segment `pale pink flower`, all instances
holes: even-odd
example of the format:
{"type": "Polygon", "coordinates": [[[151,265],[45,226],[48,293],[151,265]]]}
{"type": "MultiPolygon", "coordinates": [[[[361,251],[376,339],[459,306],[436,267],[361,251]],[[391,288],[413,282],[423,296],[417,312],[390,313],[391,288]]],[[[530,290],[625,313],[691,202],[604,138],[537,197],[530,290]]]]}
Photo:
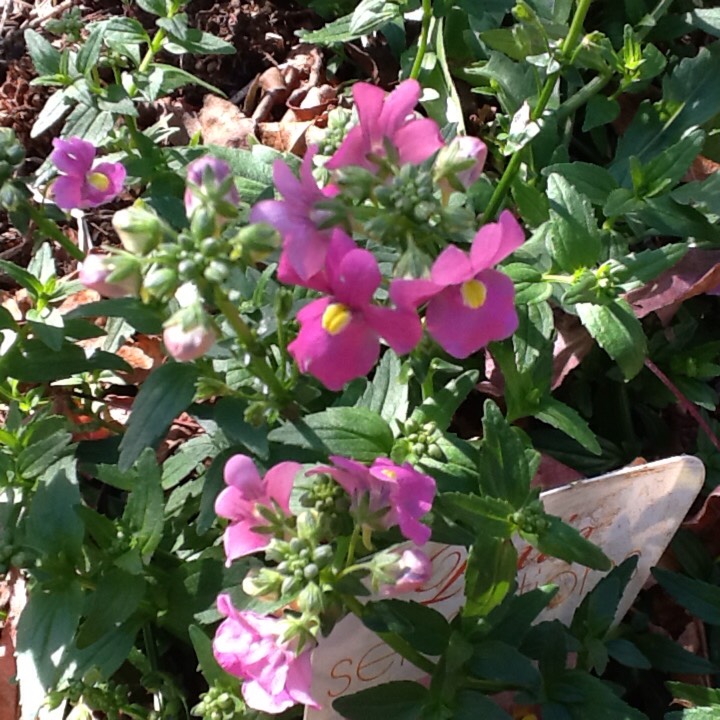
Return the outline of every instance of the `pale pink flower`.
{"type": "Polygon", "coordinates": [[[295,176],[287,164],[280,160],[276,160],[273,167],[273,177],[276,188],[283,195],[283,200],[265,200],[258,203],[251,210],[250,221],[254,223],[264,222],[276,228],[283,236],[283,255],[301,278],[306,279],[321,271],[332,233],[330,229],[319,229],[318,225],[328,218],[327,211],[316,207],[317,203],[337,194],[337,188],[331,185],[321,189],[317,184],[312,174],[313,158],[318,149],[312,145],[306,152],[301,165],[299,179],[295,176]]]}
{"type": "Polygon", "coordinates": [[[279,714],[297,703],[319,709],[318,704],[311,695],[312,674],[311,669],[311,647],[297,654],[298,639],[283,642],[281,637],[287,626],[281,619],[248,611],[238,611],[233,605],[229,595],[221,594],[217,600],[218,611],[226,618],[217,629],[213,643],[213,651],[218,664],[227,672],[243,680],[242,691],[245,702],[250,708],[272,714],[279,714]]]}
{"type": "Polygon", "coordinates": [[[111,256],[105,255],[92,254],[87,256],[78,267],[78,278],[83,285],[90,289],[94,290],[104,297],[113,298],[123,297],[137,294],[140,284],[140,279],[137,273],[132,273],[117,281],[112,282],[108,281],[109,276],[116,270],[115,262],[111,256]]]}
{"type": "Polygon", "coordinates": [[[487,147],[483,141],[475,136],[456,136],[446,148],[442,149],[438,157],[438,166],[444,161],[457,163],[459,161],[472,161],[473,165],[466,169],[458,171],[455,175],[459,182],[467,189],[481,176],[487,156],[487,147]]]}
{"type": "Polygon", "coordinates": [[[365,83],[356,83],[353,87],[353,95],[360,123],[349,131],[338,149],[326,164],[327,169],[333,170],[352,165],[359,166],[374,171],[377,166],[372,157],[385,157],[387,141],[396,149],[400,164],[417,164],[424,161],[444,145],[437,123],[430,119],[416,117],[413,112],[421,96],[421,85],[415,80],[409,79],[400,83],[394,91],[388,94],[378,87],[365,83]]]}
{"type": "Polygon", "coordinates": [[[390,298],[400,307],[416,308],[427,302],[426,325],[429,334],[450,354],[458,358],[464,358],[493,341],[507,338],[517,329],[518,321],[514,303],[514,285],[511,279],[502,273],[490,268],[516,250],[525,240],[524,232],[510,212],[503,210],[497,223],[490,223],[481,228],[475,236],[469,255],[452,245],[442,252],[432,266],[430,279],[396,279],[391,283],[390,298]]]}
{"type": "Polygon", "coordinates": [[[185,329],[181,323],[166,326],[163,332],[163,342],[170,356],[178,361],[185,362],[191,361],[204,355],[215,344],[216,336],[212,329],[204,325],[199,325],[185,329]]]}
{"type": "Polygon", "coordinates": [[[289,501],[294,479],[301,467],[297,462],[283,462],[270,469],[262,479],[250,457],[239,454],[228,459],[224,469],[224,479],[227,486],[219,495],[215,503],[215,510],[218,515],[231,521],[225,531],[223,539],[228,564],[233,560],[266,548],[272,538],[272,534],[255,531],[269,524],[267,519],[262,516],[257,508],[266,507],[274,511],[275,505],[284,513],[289,514],[289,501]]]}
{"type": "Polygon", "coordinates": [[[52,183],[51,192],[57,206],[63,209],[88,208],[103,204],[111,200],[120,193],[126,176],[125,167],[120,163],[102,162],[94,165],[96,149],[92,144],[78,137],[72,137],[67,140],[56,138],[52,141],[54,149],[50,156],[51,160],[62,174],[52,183]]]}
{"type": "Polygon", "coordinates": [[[333,465],[313,468],[312,473],[327,473],[350,495],[351,503],[350,514],[363,514],[359,519],[362,524],[377,529],[388,529],[398,525],[404,537],[421,546],[430,538],[431,530],[419,520],[431,509],[436,490],[434,479],[417,471],[408,462],[400,466],[385,458],[376,459],[370,468],[353,460],[333,455],[330,459],[333,465]]]}
{"type": "Polygon", "coordinates": [[[400,355],[410,352],[419,342],[422,332],[421,323],[413,310],[384,307],[373,304],[372,299],[381,282],[381,274],[376,260],[371,252],[349,245],[346,237],[336,235],[330,244],[323,273],[315,274],[313,286],[328,292],[330,296],[310,302],[296,314],[301,327],[298,337],[287,347],[303,372],[312,374],[331,390],[340,390],[349,380],[366,375],[376,363],[379,358],[381,337],[400,355]]]}
{"type": "MultiPolygon", "coordinates": [[[[202,195],[212,193],[225,183],[231,175],[231,169],[227,162],[210,155],[199,158],[190,163],[187,168],[187,180],[188,186],[185,191],[184,202],[187,215],[189,218],[195,209],[202,203],[202,195]]],[[[235,184],[230,182],[222,199],[229,204],[236,206],[239,202],[239,196],[235,184]]]]}
{"type": "Polygon", "coordinates": [[[431,560],[420,548],[409,548],[400,553],[393,553],[397,558],[394,563],[384,566],[383,570],[389,577],[387,582],[382,584],[379,589],[379,594],[384,597],[393,597],[418,590],[431,579],[433,569],[431,560]]]}

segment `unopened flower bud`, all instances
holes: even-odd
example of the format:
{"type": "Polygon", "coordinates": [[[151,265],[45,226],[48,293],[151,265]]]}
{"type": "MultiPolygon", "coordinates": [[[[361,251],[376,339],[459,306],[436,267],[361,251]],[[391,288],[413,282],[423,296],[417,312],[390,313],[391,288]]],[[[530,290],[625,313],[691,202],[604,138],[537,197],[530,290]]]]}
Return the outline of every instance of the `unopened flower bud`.
{"type": "Polygon", "coordinates": [[[263,260],[280,245],[280,235],[272,226],[262,223],[249,225],[240,229],[230,242],[232,247],[230,255],[231,260],[241,260],[247,264],[254,264],[263,260]]]}
{"type": "Polygon", "coordinates": [[[138,267],[130,258],[126,259],[118,256],[106,256],[94,254],[86,257],[79,267],[79,280],[87,287],[106,297],[115,298],[136,295],[139,290],[141,280],[138,267]]]}
{"type": "Polygon", "coordinates": [[[214,344],[216,340],[215,333],[209,324],[209,320],[202,310],[194,308],[180,310],[169,322],[166,326],[163,333],[163,341],[168,352],[174,359],[183,362],[191,361],[204,355],[214,344]]]}
{"type": "Polygon", "coordinates": [[[153,267],[147,274],[145,278],[144,285],[145,289],[153,296],[159,298],[163,298],[167,297],[175,292],[177,288],[179,280],[177,273],[169,268],[161,267],[153,267]]]}
{"type": "Polygon", "coordinates": [[[478,138],[470,136],[457,136],[446,147],[442,148],[438,154],[435,166],[437,180],[445,178],[458,180],[460,187],[450,179],[450,184],[457,190],[467,189],[480,177],[487,157],[487,146],[478,138]]]}
{"type": "Polygon", "coordinates": [[[134,205],[115,212],[112,221],[113,226],[124,248],[129,252],[139,255],[145,255],[156,247],[165,233],[164,223],[154,212],[146,208],[141,200],[134,205]]]}
{"type": "Polygon", "coordinates": [[[418,589],[428,582],[432,575],[432,563],[428,556],[418,548],[409,548],[400,553],[393,551],[378,554],[373,561],[373,584],[379,587],[380,596],[390,597],[414,591],[418,589]]]}
{"type": "MultiPolygon", "coordinates": [[[[197,209],[206,200],[216,205],[221,203],[235,207],[239,202],[239,196],[232,179],[231,170],[226,162],[212,156],[204,156],[190,163],[187,170],[187,178],[188,186],[185,193],[184,200],[186,210],[188,217],[192,217],[197,209]]],[[[218,217],[219,224],[224,224],[225,218],[218,217]]]]}
{"type": "Polygon", "coordinates": [[[313,582],[309,582],[300,592],[297,599],[298,605],[302,613],[307,613],[311,615],[318,615],[323,611],[324,605],[323,593],[319,586],[313,582]]]}

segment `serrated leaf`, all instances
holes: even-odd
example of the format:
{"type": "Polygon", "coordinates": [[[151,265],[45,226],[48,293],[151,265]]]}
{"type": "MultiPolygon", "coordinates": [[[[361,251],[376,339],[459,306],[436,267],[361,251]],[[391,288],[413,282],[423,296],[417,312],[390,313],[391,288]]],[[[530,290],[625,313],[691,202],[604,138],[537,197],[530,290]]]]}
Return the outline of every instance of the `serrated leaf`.
{"type": "Polygon", "coordinates": [[[588,303],[580,303],[575,306],[582,323],[598,343],[618,364],[626,379],[631,379],[642,369],[647,352],[647,341],[641,325],[625,300],[617,300],[610,305],[596,305],[588,303]]]}
{"type": "Polygon", "coordinates": [[[691,613],[707,623],[713,625],[720,625],[720,587],[711,584],[660,568],[653,568],[652,573],[659,584],[681,605],[691,613]]]}
{"type": "Polygon", "coordinates": [[[601,449],[597,438],[585,420],[576,410],[550,396],[544,403],[541,409],[534,413],[538,419],[564,432],[578,442],[590,452],[596,455],[600,455],[601,449]]]}
{"type": "Polygon", "coordinates": [[[114,126],[115,120],[111,112],[101,111],[96,106],[79,103],[69,115],[61,132],[62,137],[76,136],[97,145],[104,141],[114,126]]]}
{"type": "Polygon", "coordinates": [[[198,370],[194,365],[179,363],[167,363],[154,371],[143,384],[134,402],[126,433],[120,445],[119,466],[121,470],[129,469],[145,448],[152,447],[163,437],[171,423],[180,413],[188,408],[194,397],[198,370]]]}
{"type": "Polygon", "coordinates": [[[433,508],[455,521],[460,521],[478,534],[485,533],[493,537],[502,538],[509,538],[513,531],[513,524],[509,519],[515,510],[511,504],[503,500],[487,496],[481,496],[457,492],[447,492],[439,495],[433,508]]]}
{"type": "Polygon", "coordinates": [[[271,431],[268,436],[270,442],[314,450],[321,456],[337,454],[352,458],[360,462],[369,462],[380,456],[390,454],[393,442],[392,432],[388,424],[375,413],[365,408],[334,407],[321,412],[309,415],[294,424],[288,423],[271,431]]]}

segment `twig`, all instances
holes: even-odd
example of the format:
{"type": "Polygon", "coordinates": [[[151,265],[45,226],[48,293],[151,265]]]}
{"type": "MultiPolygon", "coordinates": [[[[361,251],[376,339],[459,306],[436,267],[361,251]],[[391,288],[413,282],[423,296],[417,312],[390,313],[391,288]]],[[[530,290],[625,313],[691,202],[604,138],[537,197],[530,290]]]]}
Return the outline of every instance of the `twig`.
{"type": "Polygon", "coordinates": [[[685,396],[661,370],[648,358],[645,358],[645,365],[673,394],[681,406],[693,417],[715,447],[720,451],[720,441],[698,409],[696,405],[689,400],[685,396]]]}

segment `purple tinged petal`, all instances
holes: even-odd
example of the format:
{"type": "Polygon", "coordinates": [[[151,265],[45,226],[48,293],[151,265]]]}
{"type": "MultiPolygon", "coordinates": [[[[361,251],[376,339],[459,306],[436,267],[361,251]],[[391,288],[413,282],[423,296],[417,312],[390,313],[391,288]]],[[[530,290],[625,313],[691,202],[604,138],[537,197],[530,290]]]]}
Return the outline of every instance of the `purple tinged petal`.
{"type": "Polygon", "coordinates": [[[429,334],[450,354],[458,358],[465,358],[491,342],[509,337],[517,328],[518,321],[514,303],[514,286],[510,278],[495,270],[487,270],[478,274],[475,278],[486,286],[486,299],[483,305],[475,309],[466,306],[462,299],[461,288],[457,286],[448,288],[431,300],[426,311],[426,324],[429,334]]]}
{"type": "Polygon", "coordinates": [[[269,498],[276,501],[282,510],[286,513],[290,512],[289,503],[290,497],[295,477],[303,467],[299,463],[291,462],[282,462],[270,469],[265,476],[266,491],[269,498]]]}
{"type": "Polygon", "coordinates": [[[444,286],[458,284],[470,279],[474,276],[475,272],[471,264],[469,256],[454,245],[450,245],[442,251],[442,252],[435,261],[431,270],[431,277],[433,282],[439,285],[444,286]]]}
{"type": "Polygon", "coordinates": [[[287,691],[294,702],[317,709],[322,708],[310,694],[310,690],[312,683],[311,651],[303,651],[296,659],[289,669],[286,681],[287,691]]]}
{"type": "Polygon", "coordinates": [[[359,119],[359,125],[366,139],[372,139],[378,134],[382,134],[384,129],[381,125],[381,118],[384,104],[386,100],[386,94],[382,89],[368,83],[356,83],[353,87],[353,96],[359,119]]]}
{"type": "Polygon", "coordinates": [[[379,121],[380,128],[386,136],[392,137],[411,115],[421,96],[421,87],[418,81],[413,79],[407,79],[399,84],[385,99],[379,121]]]}
{"type": "Polygon", "coordinates": [[[249,219],[251,223],[266,223],[274,227],[281,233],[285,234],[297,229],[297,218],[288,211],[287,202],[279,200],[264,200],[255,204],[250,212],[249,219]]]}
{"type": "Polygon", "coordinates": [[[334,294],[341,303],[354,308],[363,308],[371,302],[374,293],[380,285],[382,278],[376,259],[372,253],[363,249],[353,249],[345,254],[342,258],[336,269],[329,270],[329,278],[334,294]]]}
{"type": "Polygon", "coordinates": [[[398,309],[374,306],[369,306],[363,312],[370,327],[383,338],[394,351],[399,355],[407,354],[416,347],[422,336],[422,325],[420,319],[414,311],[405,309],[398,309]]]}
{"type": "Polygon", "coordinates": [[[355,126],[347,134],[339,147],[330,159],[325,165],[326,169],[333,170],[352,165],[372,169],[373,165],[368,161],[366,157],[368,150],[368,146],[362,130],[360,126],[355,126]]]}
{"type": "Polygon", "coordinates": [[[239,493],[242,498],[247,501],[255,501],[264,496],[264,488],[262,479],[252,459],[242,454],[238,454],[231,457],[225,464],[223,473],[225,483],[230,487],[234,487],[239,493]]]}
{"type": "Polygon", "coordinates": [[[285,197],[295,197],[301,189],[301,183],[287,164],[278,158],[273,165],[273,181],[278,191],[285,197]]]}
{"type": "Polygon", "coordinates": [[[391,283],[389,291],[389,295],[392,302],[397,306],[403,308],[411,308],[415,309],[443,290],[443,286],[438,285],[430,280],[422,279],[394,279],[391,283]]]}
{"type": "Polygon", "coordinates": [[[394,133],[393,141],[398,149],[400,164],[418,164],[424,161],[444,145],[437,123],[431,119],[421,118],[409,122],[394,133]]]}
{"type": "Polygon", "coordinates": [[[297,228],[285,236],[284,252],[287,256],[287,260],[293,267],[300,277],[306,280],[316,275],[322,271],[325,263],[330,236],[329,232],[322,232],[311,226],[302,235],[297,233],[297,228]]]}
{"type": "Polygon", "coordinates": [[[106,176],[110,184],[106,192],[109,195],[115,196],[121,192],[127,173],[125,168],[122,163],[116,162],[101,162],[92,168],[92,172],[100,173],[106,176]]]}
{"type": "Polygon", "coordinates": [[[83,179],[74,175],[62,175],[55,179],[51,186],[51,191],[55,204],[60,208],[64,210],[68,210],[82,207],[82,201],[83,179]]]}
{"type": "Polygon", "coordinates": [[[505,210],[501,214],[498,222],[486,224],[477,233],[473,241],[471,252],[472,265],[475,272],[487,269],[495,265],[513,252],[525,242],[525,235],[522,228],[514,217],[509,211],[505,210]]]}
{"type": "Polygon", "coordinates": [[[50,159],[61,172],[70,175],[84,177],[91,168],[96,154],[96,148],[90,143],[75,136],[66,140],[61,138],[54,138],[53,143],[54,151],[50,154],[50,159]]]}

